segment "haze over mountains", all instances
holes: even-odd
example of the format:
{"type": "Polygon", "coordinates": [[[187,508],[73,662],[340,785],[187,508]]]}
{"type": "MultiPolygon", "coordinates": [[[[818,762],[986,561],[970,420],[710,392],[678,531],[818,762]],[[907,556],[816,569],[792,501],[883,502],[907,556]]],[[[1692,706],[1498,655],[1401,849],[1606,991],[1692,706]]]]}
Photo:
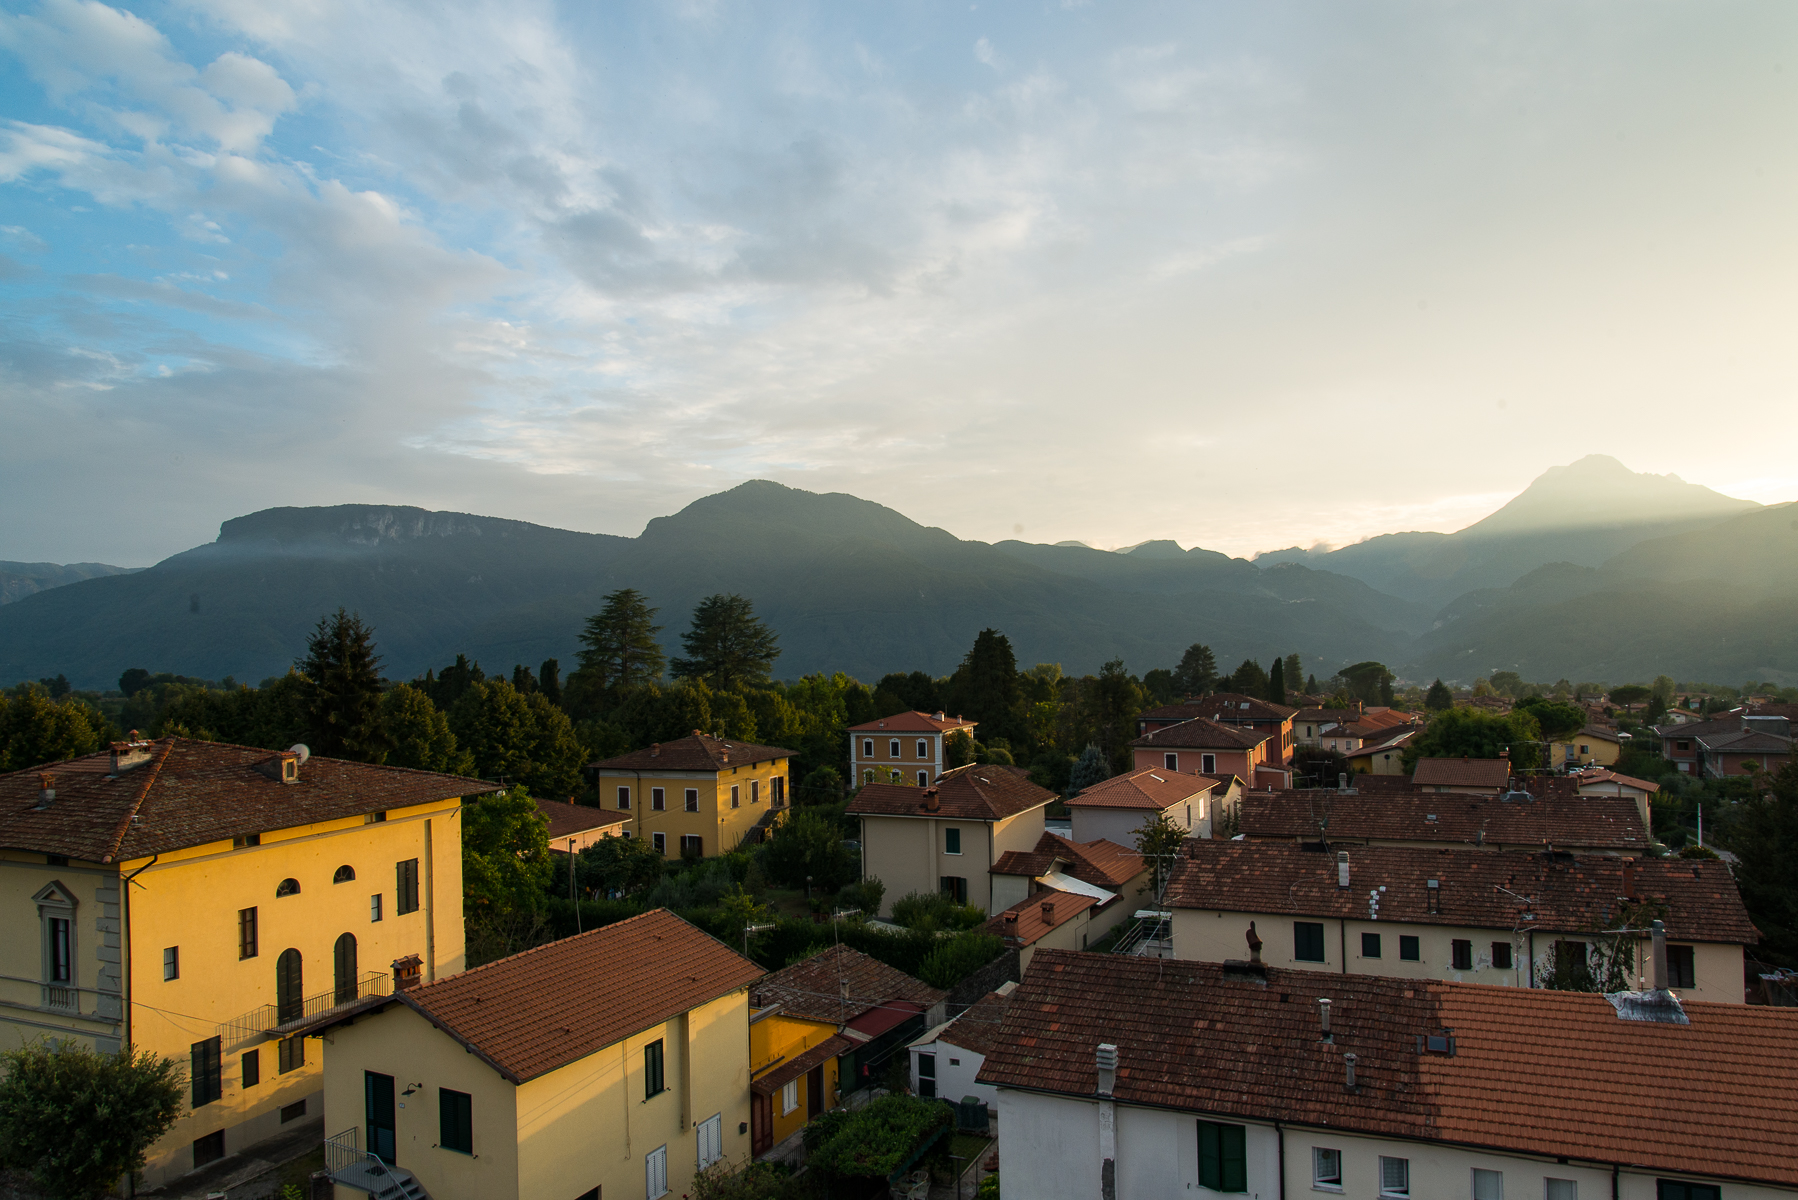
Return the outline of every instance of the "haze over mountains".
{"type": "Polygon", "coordinates": [[[1296,651],[1322,676],[1346,662],[1378,657],[1411,678],[1463,680],[1507,668],[1533,678],[1630,679],[1667,671],[1685,678],[1798,680],[1798,508],[1755,505],[1596,456],[1550,471],[1494,515],[1456,534],[1394,534],[1330,552],[1282,551],[1251,562],[1155,540],[1118,554],[1075,545],[964,541],[869,501],[753,481],[652,521],[638,538],[578,533],[494,518],[369,504],[265,511],[224,522],[218,539],[135,573],[83,579],[0,606],[0,683],[64,673],[79,687],[109,687],[126,666],[252,681],[287,669],[319,615],[343,605],[374,622],[390,676],[407,678],[467,652],[492,672],[554,656],[571,664],[581,624],[611,589],[635,586],[660,608],[664,642],[673,649],[695,602],[714,591],[745,593],[782,637],[781,677],[838,669],[870,681],[891,670],[950,671],[983,626],[1007,632],[1022,663],[1055,662],[1081,673],[1119,656],[1136,672],[1173,664],[1191,641],[1211,643],[1222,665],[1296,651]]]}

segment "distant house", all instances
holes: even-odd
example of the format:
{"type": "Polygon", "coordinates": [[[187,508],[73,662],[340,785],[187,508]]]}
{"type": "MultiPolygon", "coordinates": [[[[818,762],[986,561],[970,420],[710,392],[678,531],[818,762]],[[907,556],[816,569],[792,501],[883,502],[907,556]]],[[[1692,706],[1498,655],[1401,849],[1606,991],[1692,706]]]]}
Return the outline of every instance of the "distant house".
{"type": "Polygon", "coordinates": [[[1211,796],[1220,787],[1214,779],[1152,767],[1132,771],[1089,786],[1066,802],[1070,812],[1073,841],[1086,842],[1103,838],[1126,845],[1133,844],[1136,832],[1158,816],[1165,815],[1171,822],[1194,836],[1210,836],[1211,796]]]}
{"type": "Polygon", "coordinates": [[[991,1085],[978,1082],[977,1076],[990,1046],[996,1038],[1017,984],[1009,981],[968,1008],[957,1018],[932,1028],[909,1046],[913,1094],[923,1098],[941,1098],[955,1103],[971,1095],[994,1109],[997,1104],[997,1092],[991,1085]]]}
{"type": "Polygon", "coordinates": [[[978,1077],[998,1092],[998,1134],[1006,1195],[1161,1200],[1177,1196],[1262,1198],[1342,1195],[1367,1200],[1773,1200],[1798,1194],[1798,1111],[1786,1065],[1798,1055],[1798,1010],[1683,1002],[1659,993],[1618,997],[1361,976],[1329,977],[1272,967],[1162,961],[1044,950],[1011,998],[978,1077]]]}
{"type": "Polygon", "coordinates": [[[1583,797],[1616,796],[1628,797],[1636,806],[1645,829],[1650,827],[1650,800],[1660,789],[1660,784],[1600,768],[1592,768],[1561,776],[1541,776],[1529,780],[1527,786],[1532,793],[1552,801],[1569,795],[1583,797]]]}
{"type": "Polygon", "coordinates": [[[412,1177],[434,1200],[522,1200],[526,1198],[681,1193],[698,1170],[719,1160],[747,1161],[750,1106],[748,989],[763,969],[664,909],[648,913],[439,980],[372,999],[333,1020],[324,1054],[324,1112],[333,1181],[375,1195],[417,1195],[402,1189],[412,1177]]]}
{"type": "MultiPolygon", "coordinates": [[[[1744,947],[1760,941],[1726,865],[1718,862],[1547,854],[1501,854],[1470,848],[1363,847],[1327,855],[1272,841],[1187,841],[1167,889],[1175,958],[1219,962],[1242,957],[1251,921],[1265,944],[1268,964],[1322,972],[1388,975],[1533,988],[1549,966],[1586,963],[1593,931],[1608,928],[1624,896],[1662,910],[1670,942],[1668,966],[1675,990],[1692,999],[1742,1003],[1744,947]]],[[[1636,948],[1636,971],[1650,970],[1646,936],[1636,948]]]]}
{"type": "Polygon", "coordinates": [[[1367,708],[1357,701],[1352,707],[1342,708],[1307,707],[1296,710],[1292,722],[1295,745],[1326,746],[1329,730],[1353,727],[1363,731],[1359,736],[1364,738],[1377,731],[1414,723],[1412,714],[1386,707],[1367,708]]]}
{"type": "Polygon", "coordinates": [[[1654,728],[1661,739],[1663,757],[1681,771],[1716,778],[1736,776],[1757,770],[1776,771],[1792,758],[1792,724],[1787,716],[1763,712],[1750,714],[1737,712],[1708,721],[1685,724],[1665,724],[1654,728]]]}
{"type": "Polygon", "coordinates": [[[1628,736],[1613,729],[1588,725],[1577,734],[1564,740],[1551,743],[1548,752],[1547,766],[1558,769],[1572,769],[1588,766],[1610,767],[1617,763],[1628,736]]]}
{"type": "Polygon", "coordinates": [[[1197,718],[1204,718],[1222,724],[1272,736],[1274,742],[1268,747],[1267,761],[1277,766],[1290,765],[1294,743],[1294,719],[1300,710],[1242,694],[1228,693],[1213,693],[1200,698],[1158,707],[1141,713],[1138,718],[1138,734],[1143,735],[1197,718]]]}
{"type": "Polygon", "coordinates": [[[879,783],[865,784],[847,806],[847,812],[862,819],[862,868],[864,877],[878,877],[884,884],[883,914],[890,914],[892,902],[910,893],[942,892],[960,903],[972,903],[994,912],[991,867],[1007,850],[1030,851],[1044,833],[1044,811],[1057,795],[1032,783],[1023,769],[974,763],[945,773],[927,788],[879,783]]]}
{"type": "Polygon", "coordinates": [[[1344,754],[1351,773],[1388,776],[1404,775],[1403,750],[1422,731],[1420,726],[1402,725],[1372,732],[1362,739],[1358,746],[1344,754]]]}
{"type": "Polygon", "coordinates": [[[878,1079],[887,1060],[928,1027],[941,1023],[945,1013],[943,992],[849,947],[837,945],[764,978],[751,992],[752,1152],[766,1156],[819,1114],[839,1103],[841,1096],[878,1079]]]}
{"type": "Polygon", "coordinates": [[[1508,758],[1486,759],[1462,758],[1419,758],[1412,775],[1412,782],[1417,787],[1438,792],[1458,792],[1472,794],[1497,794],[1508,790],[1511,777],[1511,764],[1508,758]]]}
{"type": "Polygon", "coordinates": [[[1251,786],[1290,786],[1290,772],[1273,762],[1269,753],[1277,746],[1276,735],[1222,724],[1201,716],[1173,725],[1159,727],[1131,741],[1135,771],[1154,769],[1193,774],[1234,774],[1251,786]]]}
{"type": "Polygon", "coordinates": [[[626,835],[647,838],[666,857],[713,856],[733,850],[744,841],[754,842],[784,816],[788,802],[790,750],[717,738],[696,732],[692,735],[590,764],[603,807],[626,817],[626,835]]]}
{"type": "Polygon", "coordinates": [[[1144,888],[1147,867],[1141,855],[1128,846],[1102,839],[1080,844],[1046,831],[1031,852],[1009,851],[997,860],[992,869],[993,904],[998,910],[1010,909],[1047,890],[1092,896],[1096,904],[1087,917],[1094,938],[1131,915],[1144,888]]]}
{"type": "Polygon", "coordinates": [[[946,770],[945,743],[950,736],[962,732],[973,738],[977,723],[939,713],[906,711],[849,728],[852,778],[859,783],[910,783],[925,787],[946,770]]]}
{"type": "Polygon", "coordinates": [[[1248,840],[1345,847],[1454,845],[1499,850],[1542,852],[1551,849],[1582,853],[1647,854],[1650,849],[1646,811],[1630,793],[1581,795],[1570,787],[1554,795],[1541,794],[1544,784],[1564,782],[1560,777],[1529,781],[1539,794],[1519,799],[1411,790],[1343,791],[1320,789],[1248,793],[1243,800],[1240,819],[1241,831],[1248,840]]]}
{"type": "Polygon", "coordinates": [[[534,798],[539,813],[546,822],[550,850],[557,853],[576,854],[604,838],[623,835],[628,825],[630,814],[572,803],[534,798]]]}
{"type": "Polygon", "coordinates": [[[1094,927],[1093,915],[1100,902],[1090,894],[1044,889],[998,913],[983,926],[984,931],[1001,937],[1007,948],[1018,950],[1020,970],[1027,971],[1037,948],[1084,950],[1103,935],[1103,930],[1094,927]]]}

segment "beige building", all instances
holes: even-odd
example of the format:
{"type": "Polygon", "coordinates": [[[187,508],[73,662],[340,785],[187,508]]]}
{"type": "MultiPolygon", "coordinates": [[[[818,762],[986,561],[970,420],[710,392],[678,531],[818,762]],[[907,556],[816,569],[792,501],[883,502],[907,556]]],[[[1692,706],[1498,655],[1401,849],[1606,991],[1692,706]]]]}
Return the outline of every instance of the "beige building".
{"type": "Polygon", "coordinates": [[[935,712],[906,711],[849,728],[851,777],[856,784],[879,783],[928,785],[946,770],[945,745],[948,738],[959,732],[973,738],[977,723],[935,712]]]}
{"type": "Polygon", "coordinates": [[[325,1029],[324,1076],[327,1166],[337,1184],[373,1193],[413,1178],[433,1200],[503,1200],[659,1196],[687,1191],[697,1170],[719,1160],[743,1162],[750,1156],[749,985],[764,975],[762,969],[663,909],[572,937],[452,977],[363,1002],[325,1029]]]}
{"type": "MultiPolygon", "coordinates": [[[[1683,998],[1736,1003],[1744,1001],[1744,947],[1760,941],[1726,866],[1714,861],[1489,852],[1471,848],[1363,847],[1324,855],[1289,843],[1188,841],[1167,889],[1174,958],[1217,963],[1246,956],[1251,922],[1269,965],[1299,970],[1536,987],[1547,972],[1584,966],[1599,939],[1595,932],[1614,927],[1623,897],[1666,923],[1669,985],[1683,998]]],[[[1636,946],[1635,969],[1639,981],[1652,974],[1652,955],[1645,936],[1636,946]]]]}
{"type": "Polygon", "coordinates": [[[602,808],[625,817],[624,835],[648,839],[666,857],[707,857],[727,853],[745,841],[755,842],[783,818],[788,806],[790,750],[720,739],[696,732],[692,735],[591,764],[602,808]]]}
{"type": "Polygon", "coordinates": [[[1072,839],[1083,842],[1104,839],[1127,845],[1133,845],[1137,831],[1161,815],[1192,836],[1210,837],[1212,793],[1220,786],[1213,778],[1151,768],[1124,773],[1088,787],[1066,802],[1071,814],[1072,839]]]}
{"type": "Polygon", "coordinates": [[[1030,852],[1007,851],[992,866],[992,900],[996,910],[1013,911],[1039,895],[1076,894],[1092,899],[1094,906],[1085,912],[1079,937],[1066,948],[1080,949],[1130,916],[1144,902],[1149,891],[1148,874],[1142,855],[1126,846],[1104,839],[1080,844],[1046,830],[1030,852]]]}
{"type": "Polygon", "coordinates": [[[933,786],[924,788],[876,783],[863,785],[846,809],[862,819],[862,877],[880,879],[885,886],[883,913],[890,913],[892,902],[908,894],[939,892],[995,913],[992,867],[1008,851],[1031,851],[1044,833],[1044,810],[1057,796],[1030,782],[1025,771],[1014,767],[972,764],[941,775],[933,786]]]}
{"type": "Polygon", "coordinates": [[[605,838],[624,835],[630,819],[629,814],[575,803],[534,798],[540,815],[545,821],[550,850],[555,853],[576,854],[605,838]]]}

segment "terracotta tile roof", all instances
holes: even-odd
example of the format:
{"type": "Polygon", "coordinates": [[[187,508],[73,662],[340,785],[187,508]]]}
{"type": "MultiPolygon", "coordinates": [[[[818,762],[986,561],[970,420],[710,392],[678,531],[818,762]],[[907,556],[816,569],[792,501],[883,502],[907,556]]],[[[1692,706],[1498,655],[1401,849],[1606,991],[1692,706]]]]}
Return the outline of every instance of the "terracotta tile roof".
{"type": "Polygon", "coordinates": [[[1046,874],[1059,862],[1068,865],[1067,873],[1083,882],[1115,890],[1137,877],[1144,869],[1141,855],[1135,851],[1106,839],[1081,844],[1045,830],[1032,852],[1007,851],[995,861],[990,873],[1036,877],[1046,874]]]}
{"type": "Polygon", "coordinates": [[[1508,784],[1511,767],[1509,759],[1421,758],[1417,761],[1412,777],[1413,782],[1420,786],[1457,786],[1502,789],[1508,784]]]}
{"type": "Polygon", "coordinates": [[[1580,730],[1576,735],[1559,739],[1562,744],[1584,740],[1598,740],[1620,745],[1623,743],[1618,730],[1589,725],[1580,730]]]}
{"type": "Polygon", "coordinates": [[[947,994],[848,946],[837,945],[767,976],[753,992],[756,1007],[780,1004],[784,1015],[837,1024],[892,1001],[909,1001],[927,1009],[944,1000],[947,994]],[[847,1004],[843,1002],[841,989],[846,982],[848,990],[847,1004]]]}
{"type": "Polygon", "coordinates": [[[1502,801],[1493,796],[1412,791],[1396,794],[1339,793],[1331,789],[1247,793],[1240,808],[1241,832],[1249,837],[1341,841],[1418,841],[1573,849],[1646,851],[1649,842],[1636,801],[1629,796],[1581,796],[1570,790],[1564,797],[1526,802],[1502,801]],[[1325,817],[1328,831],[1319,831],[1325,817]]]}
{"type": "Polygon", "coordinates": [[[1273,841],[1218,841],[1188,839],[1166,889],[1169,907],[1334,918],[1366,919],[1369,891],[1382,886],[1378,920],[1510,930],[1519,926],[1568,933],[1604,928],[1623,893],[1626,863],[1633,869],[1635,895],[1662,899],[1669,936],[1686,941],[1752,945],[1759,941],[1728,868],[1721,862],[1493,852],[1473,849],[1366,846],[1350,849],[1351,887],[1338,888],[1336,856],[1273,841]],[[1429,912],[1427,879],[1439,880],[1439,912],[1429,912]]]}
{"type": "Polygon", "coordinates": [[[974,1054],[985,1055],[996,1042],[1005,1015],[1011,1005],[1011,994],[990,992],[966,1010],[937,1035],[937,1040],[974,1054]]]}
{"type": "Polygon", "coordinates": [[[1720,1003],[1686,1003],[1687,1026],[1621,1020],[1603,995],[1268,969],[1264,981],[1210,964],[1040,950],[1013,996],[978,1077],[983,1083],[1091,1097],[1096,1089],[1094,1046],[1106,1041],[1119,1047],[1115,1097],[1124,1103],[1526,1153],[1792,1186],[1798,1183],[1798,1084],[1790,1072],[1768,1066],[1798,1059],[1798,1010],[1720,1003]],[[1417,1038],[1447,1028],[1455,1030],[1456,1054],[1419,1053],[1417,1038]],[[1334,1041],[1319,1041],[1316,996],[1332,998],[1334,1041]],[[1343,1087],[1346,1053],[1357,1055],[1357,1092],[1343,1087]]]}
{"type": "Polygon", "coordinates": [[[1070,806],[1119,808],[1164,811],[1192,798],[1206,794],[1216,786],[1212,779],[1156,769],[1145,769],[1116,776],[1086,788],[1067,802],[1070,806]]]}
{"type": "Polygon", "coordinates": [[[861,1043],[842,1034],[835,1034],[795,1058],[780,1062],[765,1074],[756,1077],[751,1084],[752,1093],[762,1095],[772,1095],[790,1082],[803,1076],[829,1059],[853,1049],[861,1043]]]}
{"type": "Polygon", "coordinates": [[[1708,721],[1670,724],[1653,727],[1656,733],[1664,737],[1673,736],[1680,738],[1701,738],[1739,732],[1745,727],[1740,715],[1730,715],[1725,717],[1708,721]]]}
{"type": "Polygon", "coordinates": [[[1008,944],[1030,946],[1054,930],[1074,919],[1099,902],[1097,897],[1046,888],[996,914],[981,927],[983,931],[1003,937],[1008,944]],[[1008,925],[1007,914],[1017,914],[1016,926],[1008,925]],[[1053,907],[1053,920],[1046,915],[1045,905],[1053,907]]]}
{"type": "Polygon", "coordinates": [[[765,974],[760,967],[663,908],[578,936],[564,939],[395,995],[478,1054],[509,1081],[520,1084],[578,1060],[624,1038],[750,984],[765,974]]]}
{"type": "Polygon", "coordinates": [[[1705,748],[1719,753],[1764,753],[1774,755],[1789,755],[1794,747],[1792,739],[1762,732],[1746,731],[1729,734],[1702,736],[1698,739],[1705,748]]]}
{"type": "Polygon", "coordinates": [[[945,733],[960,730],[971,730],[977,726],[977,722],[965,720],[960,716],[949,717],[912,710],[900,713],[884,718],[849,727],[848,733],[945,733]]]}
{"type": "Polygon", "coordinates": [[[786,749],[718,738],[696,732],[688,736],[633,751],[621,756],[589,764],[592,768],[708,772],[767,761],[793,757],[796,752],[786,749]]]}
{"type": "Polygon", "coordinates": [[[1564,775],[1535,775],[1521,781],[1526,790],[1536,797],[1557,802],[1571,797],[1608,795],[1613,793],[1602,791],[1585,792],[1585,788],[1596,788],[1614,783],[1626,788],[1644,791],[1651,795],[1659,792],[1660,784],[1624,775],[1601,768],[1589,768],[1564,775]]]}
{"type": "Polygon", "coordinates": [[[540,815],[545,819],[551,841],[596,829],[626,823],[630,818],[630,812],[615,812],[586,805],[534,798],[540,815]]]}
{"type": "Polygon", "coordinates": [[[1138,721],[1182,721],[1200,717],[1237,720],[1283,721],[1296,715],[1300,710],[1242,694],[1215,693],[1199,698],[1161,706],[1139,713],[1138,721]]]}
{"type": "Polygon", "coordinates": [[[1344,758],[1366,757],[1381,753],[1388,753],[1401,749],[1421,730],[1409,727],[1400,727],[1386,731],[1378,731],[1357,749],[1345,753],[1344,758]]]}
{"type": "Polygon", "coordinates": [[[1202,717],[1154,730],[1131,741],[1129,745],[1133,747],[1178,749],[1183,748],[1235,750],[1249,749],[1268,741],[1274,734],[1226,725],[1202,717]]]}
{"type": "Polygon", "coordinates": [[[312,756],[298,768],[297,782],[281,783],[278,754],[265,749],[173,737],[127,745],[125,761],[143,759],[112,778],[110,751],[0,776],[0,846],[102,862],[124,861],[231,838],[497,791],[499,786],[475,779],[312,756]],[[48,809],[37,811],[43,773],[51,775],[55,797],[48,809]]]}
{"type": "Polygon", "coordinates": [[[1057,795],[1030,782],[1027,771],[1017,767],[971,764],[942,774],[930,789],[882,783],[863,784],[848,805],[847,812],[857,814],[933,817],[966,820],[997,821],[1055,802],[1057,795]],[[927,793],[934,790],[939,807],[935,812],[926,808],[927,793]]]}

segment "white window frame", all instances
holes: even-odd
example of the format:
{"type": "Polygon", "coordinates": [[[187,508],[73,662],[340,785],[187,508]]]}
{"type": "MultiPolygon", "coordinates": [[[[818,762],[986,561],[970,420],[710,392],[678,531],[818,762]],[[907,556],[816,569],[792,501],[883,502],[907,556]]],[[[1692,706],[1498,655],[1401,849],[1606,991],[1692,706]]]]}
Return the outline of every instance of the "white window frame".
{"type": "Polygon", "coordinates": [[[890,740],[889,747],[889,758],[895,760],[899,760],[902,756],[900,739],[895,738],[890,740]]]}
{"type": "Polygon", "coordinates": [[[760,779],[752,779],[749,784],[750,794],[750,803],[753,805],[760,803],[760,779]]]}
{"type": "Polygon", "coordinates": [[[1216,762],[1216,756],[1212,754],[1201,754],[1201,773],[1210,774],[1215,774],[1217,769],[1216,762]]]}
{"type": "Polygon", "coordinates": [[[1471,1168],[1472,1200],[1503,1200],[1503,1172],[1498,1170],[1471,1168]]]}
{"type": "Polygon", "coordinates": [[[666,793],[664,787],[651,787],[651,811],[666,811],[666,793]]]}
{"type": "Polygon", "coordinates": [[[163,981],[175,981],[180,979],[179,946],[164,947],[163,956],[163,981]]]}
{"type": "Polygon", "coordinates": [[[1323,1147],[1313,1147],[1313,1190],[1339,1193],[1343,1192],[1342,1179],[1342,1155],[1339,1149],[1323,1147]],[[1326,1156],[1332,1156],[1334,1167],[1334,1178],[1331,1178],[1326,1170],[1326,1156]]]}
{"type": "Polygon", "coordinates": [[[929,742],[925,739],[919,739],[916,744],[917,748],[917,758],[924,761],[930,757],[929,748],[929,742]]]}
{"type": "Polygon", "coordinates": [[[721,1112],[699,1122],[696,1128],[697,1168],[702,1171],[723,1157],[721,1112]]]}
{"type": "Polygon", "coordinates": [[[1543,1200],[1578,1200],[1578,1185],[1576,1180],[1554,1177],[1544,1177],[1543,1200]],[[1565,1186],[1556,1189],[1556,1184],[1565,1186]]]}
{"type": "Polygon", "coordinates": [[[874,739],[865,737],[862,741],[862,757],[865,759],[871,759],[874,755],[874,739]]]}
{"type": "Polygon", "coordinates": [[[77,910],[79,905],[73,893],[59,881],[52,881],[33,895],[40,919],[42,999],[43,1007],[69,1011],[78,1011],[79,960],[77,910]],[[66,921],[68,980],[55,980],[52,920],[66,921]]]}
{"type": "Polygon", "coordinates": [[[370,923],[376,923],[383,920],[383,901],[381,892],[370,895],[370,923]]]}
{"type": "Polygon", "coordinates": [[[928,785],[928,778],[929,774],[927,770],[919,770],[916,775],[918,787],[924,787],[928,785]]]}
{"type": "Polygon", "coordinates": [[[798,1109],[798,1079],[796,1078],[783,1085],[780,1095],[781,1101],[781,1115],[786,1117],[798,1109]]]}
{"type": "Polygon", "coordinates": [[[630,787],[626,785],[617,785],[616,794],[617,810],[622,811],[631,811],[631,802],[630,787]]]}
{"type": "Polygon", "coordinates": [[[667,1146],[665,1144],[646,1155],[646,1200],[655,1200],[669,1193],[667,1169],[667,1146]]]}
{"type": "Polygon", "coordinates": [[[1378,1170],[1379,1196],[1398,1200],[1409,1200],[1411,1189],[1409,1173],[1409,1159],[1383,1155],[1379,1157],[1378,1170]],[[1389,1186],[1390,1174],[1387,1164],[1393,1164],[1402,1179],[1402,1183],[1397,1187],[1389,1186]]]}
{"type": "Polygon", "coordinates": [[[685,811],[690,812],[699,812],[698,798],[700,789],[694,788],[686,788],[684,797],[685,811]]]}
{"type": "Polygon", "coordinates": [[[741,807],[740,784],[732,784],[730,792],[730,808],[736,809],[741,807]]]}

